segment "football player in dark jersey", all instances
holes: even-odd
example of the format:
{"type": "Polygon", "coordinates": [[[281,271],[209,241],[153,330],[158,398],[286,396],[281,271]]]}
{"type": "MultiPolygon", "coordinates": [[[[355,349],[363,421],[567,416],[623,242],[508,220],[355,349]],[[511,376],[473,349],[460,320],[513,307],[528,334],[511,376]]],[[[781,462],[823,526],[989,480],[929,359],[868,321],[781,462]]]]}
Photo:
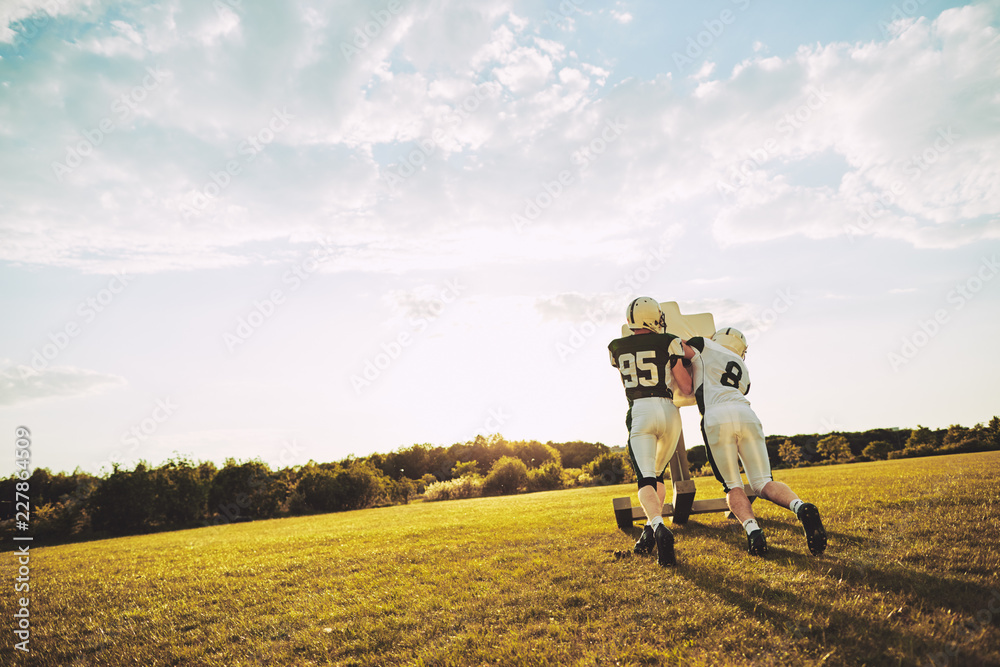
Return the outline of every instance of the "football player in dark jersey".
{"type": "Polygon", "coordinates": [[[675,565],[674,537],[662,520],[662,510],[665,497],[664,472],[675,451],[681,430],[680,412],[673,402],[673,380],[669,361],[672,353],[681,354],[680,338],[665,332],[664,316],[657,301],[648,297],[640,297],[631,302],[626,311],[627,324],[633,335],[615,339],[609,345],[611,363],[620,373],[629,407],[626,418],[629,434],[627,450],[638,481],[638,498],[648,520],[634,548],[635,554],[650,555],[655,545],[659,565],[675,565]]]}

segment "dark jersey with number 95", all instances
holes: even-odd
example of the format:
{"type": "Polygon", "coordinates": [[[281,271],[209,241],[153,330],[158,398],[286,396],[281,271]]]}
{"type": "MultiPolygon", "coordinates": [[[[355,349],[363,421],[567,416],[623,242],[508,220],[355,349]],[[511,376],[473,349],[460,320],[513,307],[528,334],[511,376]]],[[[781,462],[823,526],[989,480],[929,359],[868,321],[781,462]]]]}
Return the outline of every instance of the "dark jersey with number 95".
{"type": "Polygon", "coordinates": [[[670,372],[668,346],[677,336],[670,334],[647,333],[628,336],[612,340],[608,347],[612,363],[620,372],[627,398],[630,402],[638,398],[657,396],[672,398],[672,377],[670,372]]]}

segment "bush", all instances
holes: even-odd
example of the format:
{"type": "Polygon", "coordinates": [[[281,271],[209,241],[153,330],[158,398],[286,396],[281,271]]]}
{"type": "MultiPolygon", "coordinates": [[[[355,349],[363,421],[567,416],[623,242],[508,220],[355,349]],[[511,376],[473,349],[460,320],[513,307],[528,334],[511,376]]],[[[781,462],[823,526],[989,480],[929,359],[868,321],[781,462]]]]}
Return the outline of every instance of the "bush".
{"type": "Polygon", "coordinates": [[[478,463],[474,460],[470,461],[464,462],[456,462],[451,471],[452,478],[458,478],[471,475],[479,475],[478,463]]]}
{"type": "Polygon", "coordinates": [[[553,461],[549,461],[539,468],[528,471],[528,489],[532,491],[538,491],[559,489],[563,487],[563,469],[559,464],[553,461]]]}
{"type": "Polygon", "coordinates": [[[505,456],[497,460],[492,467],[484,482],[483,493],[490,495],[504,495],[513,494],[526,487],[528,483],[528,474],[526,465],[520,458],[505,456]]]}
{"type": "Polygon", "coordinates": [[[394,480],[390,478],[384,478],[383,484],[391,504],[408,504],[410,498],[418,493],[418,488],[422,486],[422,482],[404,477],[398,480],[394,480]]]}
{"type": "Polygon", "coordinates": [[[484,480],[481,476],[467,476],[454,479],[453,480],[438,482],[428,485],[424,495],[426,500],[431,501],[449,500],[478,497],[482,496],[484,480]]]}
{"type": "MultiPolygon", "coordinates": [[[[390,502],[390,495],[386,482],[392,483],[369,462],[344,465],[336,464],[329,466],[311,466],[301,474],[295,491],[301,496],[301,505],[311,511],[332,512],[366,508],[390,502]]],[[[400,497],[405,492],[401,489],[393,495],[400,497]]],[[[409,492],[409,485],[404,483],[406,496],[409,492]]]]}
{"type": "Polygon", "coordinates": [[[892,451],[891,445],[887,442],[883,441],[873,441],[863,449],[862,454],[872,460],[879,460],[886,459],[892,451]]]}
{"type": "Polygon", "coordinates": [[[630,464],[625,461],[623,454],[610,452],[600,456],[590,463],[583,466],[583,470],[593,478],[595,485],[608,485],[624,483],[636,480],[630,464]]]}
{"type": "Polygon", "coordinates": [[[155,495],[153,519],[157,524],[165,526],[184,526],[205,517],[211,480],[215,472],[214,465],[204,464],[196,469],[188,460],[180,458],[168,461],[152,472],[152,479],[155,495]]]}
{"type": "Polygon", "coordinates": [[[540,467],[544,464],[551,461],[561,464],[561,456],[558,450],[552,446],[547,444],[543,444],[537,441],[519,441],[509,443],[513,451],[513,455],[521,460],[529,467],[540,467]]]}
{"type": "Polygon", "coordinates": [[[705,445],[697,445],[687,450],[687,457],[689,470],[693,473],[701,468],[708,460],[707,450],[705,445]]]}
{"type": "Polygon", "coordinates": [[[565,469],[575,468],[579,468],[603,454],[608,452],[609,448],[605,445],[601,443],[591,443],[578,441],[563,443],[556,443],[552,445],[560,454],[561,458],[561,462],[565,469]]]}
{"type": "Polygon", "coordinates": [[[234,459],[228,459],[223,469],[218,471],[212,480],[208,497],[208,514],[219,513],[229,520],[269,518],[276,515],[285,498],[287,489],[274,478],[267,464],[257,460],[238,464],[234,459]]]}
{"type": "Polygon", "coordinates": [[[70,501],[66,502],[50,503],[41,506],[34,510],[32,528],[35,537],[67,537],[72,534],[75,522],[83,508],[81,504],[70,501]]]}
{"type": "Polygon", "coordinates": [[[144,463],[139,463],[133,471],[124,471],[115,466],[110,476],[100,482],[89,498],[88,505],[92,526],[96,531],[104,531],[118,535],[137,533],[148,530],[153,512],[154,490],[150,474],[144,463]]]}
{"type": "Polygon", "coordinates": [[[562,484],[563,488],[570,488],[580,486],[579,478],[583,473],[582,468],[563,468],[562,473],[562,484]]]}

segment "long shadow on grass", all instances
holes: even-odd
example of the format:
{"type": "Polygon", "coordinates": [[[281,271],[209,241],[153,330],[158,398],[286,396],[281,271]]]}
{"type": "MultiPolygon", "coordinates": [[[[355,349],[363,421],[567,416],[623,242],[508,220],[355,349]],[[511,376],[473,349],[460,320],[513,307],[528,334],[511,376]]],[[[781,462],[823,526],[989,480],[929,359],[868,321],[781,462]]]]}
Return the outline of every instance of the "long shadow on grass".
{"type": "MultiPolygon", "coordinates": [[[[771,627],[773,634],[794,639],[801,649],[816,655],[835,649],[841,662],[862,664],[896,664],[897,659],[881,658],[887,646],[909,646],[924,654],[930,654],[936,647],[930,644],[921,636],[889,623],[867,619],[860,623],[857,615],[835,607],[833,603],[820,599],[806,588],[801,595],[786,589],[768,588],[762,589],[759,577],[742,577],[738,561],[734,558],[734,568],[728,573],[720,573],[717,567],[704,567],[692,562],[685,562],[678,566],[677,573],[705,592],[715,596],[747,616],[771,627]],[[801,619],[802,611],[808,611],[809,618],[801,619]],[[800,610],[798,619],[789,610],[800,610]],[[817,620],[814,626],[809,619],[817,620]]],[[[780,553],[773,553],[771,557],[802,561],[812,558],[780,549],[780,553]]]]}
{"type": "MultiPolygon", "coordinates": [[[[743,552],[733,559],[731,569],[720,576],[719,568],[703,567],[683,557],[683,537],[678,542],[679,574],[700,588],[717,596],[729,604],[773,627],[776,633],[810,641],[810,650],[826,652],[835,647],[840,659],[854,659],[868,664],[895,663],[896,659],[872,657],[884,655],[887,646],[906,647],[912,656],[938,654],[948,640],[942,637],[927,637],[927,628],[909,630],[897,621],[865,619],[861,624],[857,615],[836,606],[836,600],[825,601],[808,592],[800,596],[787,590],[767,589],[760,591],[759,577],[741,577],[741,558],[750,558],[743,552]],[[812,610],[813,616],[826,619],[825,627],[808,629],[788,614],[787,609],[812,610]]],[[[917,570],[898,560],[868,561],[846,560],[835,553],[817,557],[808,553],[803,538],[801,551],[771,547],[767,560],[835,582],[834,587],[846,585],[841,595],[849,597],[863,591],[874,597],[904,595],[909,601],[905,615],[917,609],[923,614],[944,615],[957,613],[960,618],[974,618],[998,593],[992,588],[941,572],[937,573],[917,570]]],[[[681,529],[692,537],[706,537],[743,551],[742,532],[729,525],[691,523],[681,529]]],[[[768,522],[769,529],[781,526],[801,537],[801,527],[768,522]]],[[[862,538],[853,540],[877,544],[879,540],[862,538]]],[[[964,645],[964,651],[973,649],[972,645],[964,645]]]]}

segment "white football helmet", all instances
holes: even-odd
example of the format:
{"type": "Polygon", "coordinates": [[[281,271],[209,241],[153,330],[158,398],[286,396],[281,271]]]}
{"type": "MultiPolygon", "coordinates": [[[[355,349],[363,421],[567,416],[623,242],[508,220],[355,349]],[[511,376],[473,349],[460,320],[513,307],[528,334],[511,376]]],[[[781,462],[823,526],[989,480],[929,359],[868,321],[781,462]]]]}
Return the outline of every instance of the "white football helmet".
{"type": "Polygon", "coordinates": [[[633,330],[644,328],[657,333],[665,333],[665,319],[658,302],[650,297],[640,297],[633,300],[628,307],[626,313],[627,326],[633,330]]]}
{"type": "Polygon", "coordinates": [[[719,330],[712,336],[712,340],[735,353],[743,359],[747,350],[748,346],[745,336],[738,330],[731,327],[719,330]]]}

